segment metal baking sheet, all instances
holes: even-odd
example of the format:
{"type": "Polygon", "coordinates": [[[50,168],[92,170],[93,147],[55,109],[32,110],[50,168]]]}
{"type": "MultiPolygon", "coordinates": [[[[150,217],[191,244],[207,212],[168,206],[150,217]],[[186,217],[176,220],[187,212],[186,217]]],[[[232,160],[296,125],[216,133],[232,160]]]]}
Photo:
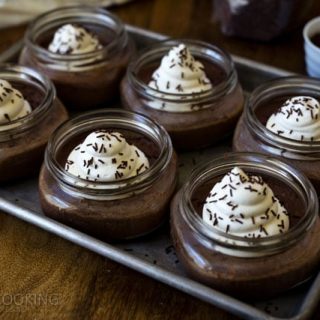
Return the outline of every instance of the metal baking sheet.
{"type": "MultiPolygon", "coordinates": [[[[230,296],[217,291],[190,279],[185,274],[176,255],[169,236],[169,224],[164,225],[154,233],[140,239],[112,245],[101,241],[46,217],[42,213],[39,203],[36,178],[8,184],[0,187],[0,209],[10,214],[99,254],[191,295],[246,319],[264,319],[268,320],[291,319],[299,320],[311,317],[319,301],[320,295],[320,273],[301,285],[274,299],[265,301],[241,301],[230,296]]],[[[291,75],[289,72],[243,58],[233,56],[241,83],[245,91],[249,92],[257,85],[271,78],[291,75]]],[[[231,143],[230,139],[222,142],[217,146],[197,152],[189,152],[180,154],[179,175],[180,184],[185,180],[194,166],[201,162],[212,158],[231,149],[231,143]]],[[[165,39],[165,36],[127,25],[128,30],[139,48],[143,47],[156,41],[165,39]]],[[[14,61],[22,45],[19,41],[0,56],[0,61],[14,61]]]]}

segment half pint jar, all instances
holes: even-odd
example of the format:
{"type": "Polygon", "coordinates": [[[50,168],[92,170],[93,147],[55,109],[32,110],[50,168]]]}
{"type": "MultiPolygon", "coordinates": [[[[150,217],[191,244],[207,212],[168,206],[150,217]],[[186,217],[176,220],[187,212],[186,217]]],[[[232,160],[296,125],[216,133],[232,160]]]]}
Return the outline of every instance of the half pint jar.
{"type": "Polygon", "coordinates": [[[122,23],[118,18],[107,11],[99,8],[87,6],[72,6],[58,9],[45,13],[34,20],[30,25],[25,34],[25,46],[20,57],[20,63],[34,67],[46,75],[55,83],[59,97],[68,107],[76,110],[91,109],[98,106],[103,106],[118,95],[118,87],[133,50],[133,45],[122,23]]]}
{"type": "Polygon", "coordinates": [[[232,153],[213,160],[195,169],[188,180],[171,202],[171,233],[178,257],[190,276],[210,286],[237,296],[253,298],[259,297],[265,298],[288,289],[305,280],[318,270],[320,259],[320,249],[318,244],[320,239],[320,224],[318,214],[318,201],[316,193],[312,185],[306,177],[296,169],[275,158],[253,153],[232,153]]]}
{"type": "Polygon", "coordinates": [[[68,114],[61,102],[57,99],[54,85],[46,76],[42,75],[35,70],[17,65],[8,65],[0,65],[0,173],[0,182],[23,178],[38,172],[42,162],[45,148],[48,140],[52,132],[63,122],[68,119],[68,114]]]}
{"type": "Polygon", "coordinates": [[[320,81],[312,78],[300,76],[298,77],[288,77],[280,78],[266,82],[255,89],[251,94],[245,106],[244,112],[238,123],[233,139],[233,147],[234,151],[241,151],[258,152],[278,157],[300,169],[311,181],[319,193],[320,189],[320,108],[319,104],[320,98],[320,81]]]}
{"type": "Polygon", "coordinates": [[[43,210],[46,215],[73,227],[103,239],[126,239],[136,237],[151,232],[167,219],[168,205],[176,185],[177,161],[169,136],[163,128],[145,116],[125,111],[115,109],[103,110],[86,113],[67,122],[63,125],[52,135],[45,153],[45,161],[41,171],[39,181],[40,199],[43,210]]]}
{"type": "Polygon", "coordinates": [[[213,45],[204,42],[193,40],[179,39],[160,42],[142,52],[130,63],[125,77],[121,84],[121,99],[125,108],[136,112],[146,114],[164,126],[170,135],[175,147],[179,149],[198,149],[213,144],[227,135],[231,134],[242,112],[244,100],[243,94],[232,59],[227,52],[213,45]]]}

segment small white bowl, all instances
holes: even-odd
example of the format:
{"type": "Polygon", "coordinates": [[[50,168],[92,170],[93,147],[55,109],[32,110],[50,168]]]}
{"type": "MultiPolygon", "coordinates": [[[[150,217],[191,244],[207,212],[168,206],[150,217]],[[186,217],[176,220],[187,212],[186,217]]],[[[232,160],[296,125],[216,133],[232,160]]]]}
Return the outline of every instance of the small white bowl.
{"type": "Polygon", "coordinates": [[[316,46],[311,40],[312,36],[318,33],[320,34],[320,15],[308,22],[305,26],[303,30],[304,43],[305,57],[306,69],[309,76],[320,78],[320,47],[316,46]]]}

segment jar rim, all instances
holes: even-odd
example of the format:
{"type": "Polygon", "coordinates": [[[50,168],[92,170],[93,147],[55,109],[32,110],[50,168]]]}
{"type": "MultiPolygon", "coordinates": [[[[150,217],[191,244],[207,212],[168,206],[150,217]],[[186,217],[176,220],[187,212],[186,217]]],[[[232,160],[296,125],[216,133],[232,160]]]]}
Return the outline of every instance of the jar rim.
{"type": "Polygon", "coordinates": [[[234,250],[253,252],[260,250],[263,248],[271,251],[280,249],[277,246],[287,247],[302,237],[307,229],[311,228],[315,221],[318,213],[319,206],[316,191],[311,183],[304,174],[294,167],[287,164],[276,158],[257,153],[241,152],[232,152],[218,157],[197,167],[191,174],[188,181],[184,185],[182,189],[182,201],[184,205],[182,210],[184,217],[196,231],[210,241],[213,241],[224,247],[234,250]],[[272,236],[257,238],[247,238],[223,232],[212,227],[204,222],[194,207],[191,200],[192,193],[203,177],[207,175],[211,178],[228,172],[235,166],[243,168],[247,167],[249,172],[256,171],[271,175],[271,173],[279,178],[289,177],[296,183],[305,199],[306,208],[304,216],[291,228],[287,232],[272,236]]]}
{"type": "MultiPolygon", "coordinates": [[[[44,13],[35,18],[28,27],[24,39],[27,47],[29,47],[38,54],[46,56],[52,60],[64,62],[69,62],[92,59],[99,55],[105,55],[113,51],[117,47],[119,39],[126,37],[126,31],[122,22],[118,17],[106,10],[95,6],[85,5],[72,5],[68,6],[64,6],[44,13]],[[96,49],[92,51],[84,53],[79,53],[68,55],[54,53],[37,44],[33,36],[37,29],[44,24],[46,19],[50,19],[45,23],[57,21],[57,25],[61,25],[61,14],[65,15],[65,19],[76,19],[83,18],[83,15],[90,17],[90,15],[97,14],[104,19],[99,21],[101,26],[105,26],[106,21],[103,20],[108,19],[114,23],[116,27],[113,31],[116,31],[116,36],[107,44],[103,45],[101,49],[96,49]],[[79,15],[79,12],[83,14],[79,15]]],[[[40,34],[44,32],[48,30],[41,30],[40,34]]]]}
{"type": "Polygon", "coordinates": [[[185,103],[194,101],[195,99],[200,100],[216,99],[228,93],[233,89],[237,82],[237,75],[231,55],[223,49],[212,44],[199,40],[180,38],[170,38],[158,42],[140,51],[130,62],[127,69],[127,78],[134,86],[148,98],[148,97],[160,99],[165,102],[177,102],[177,100],[181,100],[185,103]],[[210,53],[218,54],[226,62],[229,67],[229,70],[225,70],[227,75],[226,79],[217,85],[210,89],[193,94],[173,93],[169,93],[152,88],[139,79],[135,71],[141,63],[146,63],[147,58],[162,58],[168,51],[173,46],[180,44],[181,43],[186,44],[192,53],[197,57],[201,54],[205,54],[208,58],[210,53]],[[159,95],[163,95],[166,97],[159,97],[159,95]],[[200,49],[205,49],[204,53],[200,49]]]}
{"type": "Polygon", "coordinates": [[[247,119],[247,123],[250,130],[259,136],[263,140],[269,144],[288,151],[306,153],[310,153],[310,148],[314,152],[320,152],[320,141],[303,141],[291,139],[278,135],[265,127],[261,122],[256,115],[255,110],[256,105],[271,88],[274,95],[278,91],[285,89],[299,87],[302,91],[307,89],[309,90],[320,91],[320,80],[319,80],[305,76],[289,76],[268,80],[254,89],[245,103],[244,114],[247,119]]]}
{"type": "Polygon", "coordinates": [[[88,197],[93,196],[99,196],[104,199],[117,197],[121,197],[130,192],[139,189],[144,189],[153,183],[161,172],[167,167],[171,159],[173,151],[171,140],[165,129],[150,118],[142,114],[129,111],[109,108],[111,109],[103,109],[87,112],[65,122],[59,126],[49,139],[45,154],[45,163],[47,167],[56,179],[64,186],[73,192],[82,194],[88,197]],[[87,131],[86,125],[90,124],[90,131],[99,128],[93,126],[94,121],[98,123],[100,127],[104,125],[114,126],[118,125],[121,129],[134,130],[151,139],[151,134],[153,134],[153,141],[156,143],[155,139],[158,139],[159,156],[149,168],[137,176],[111,182],[97,181],[90,181],[77,177],[66,171],[62,165],[57,160],[55,156],[56,148],[61,144],[60,148],[70,137],[71,131],[75,137],[80,130],[87,131]]]}
{"type": "Polygon", "coordinates": [[[10,121],[9,125],[18,125],[11,128],[0,131],[0,141],[4,141],[12,139],[13,136],[20,135],[24,133],[34,126],[35,121],[39,121],[39,118],[43,117],[51,107],[52,103],[56,97],[56,90],[54,85],[50,79],[45,75],[32,68],[24,66],[17,64],[5,63],[0,65],[0,78],[5,80],[14,81],[18,81],[26,84],[27,85],[33,85],[37,87],[41,86],[42,91],[43,89],[44,96],[42,100],[38,106],[29,114],[24,117],[20,118],[10,121]]]}

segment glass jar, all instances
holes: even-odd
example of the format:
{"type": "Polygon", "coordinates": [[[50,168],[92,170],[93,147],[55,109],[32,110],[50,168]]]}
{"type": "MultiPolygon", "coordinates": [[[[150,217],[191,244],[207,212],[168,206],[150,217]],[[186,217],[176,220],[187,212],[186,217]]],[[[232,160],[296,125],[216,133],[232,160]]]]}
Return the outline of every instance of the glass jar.
{"type": "Polygon", "coordinates": [[[44,150],[50,135],[58,126],[68,118],[67,112],[62,104],[56,97],[55,87],[49,79],[45,76],[32,69],[16,65],[5,64],[0,66],[0,79],[8,81],[13,87],[21,92],[25,100],[27,100],[32,108],[32,112],[22,118],[10,121],[10,125],[0,125],[0,182],[27,177],[28,176],[37,173],[43,160],[44,150]]]}
{"type": "Polygon", "coordinates": [[[291,31],[292,32],[302,24],[312,12],[317,10],[314,6],[315,0],[262,0],[258,1],[252,0],[244,0],[240,1],[230,0],[213,0],[214,6],[214,16],[221,24],[221,31],[226,35],[262,41],[269,41],[291,31]]]}
{"type": "Polygon", "coordinates": [[[20,63],[34,67],[47,76],[55,83],[59,98],[69,107],[77,110],[91,108],[102,105],[118,96],[118,88],[133,50],[133,44],[130,40],[122,22],[115,16],[105,10],[96,7],[78,6],[70,6],[47,12],[34,20],[27,29],[25,36],[25,46],[20,56],[20,63]],[[86,53],[64,55],[50,52],[47,48],[56,30],[66,24],[74,24],[82,26],[97,36],[102,44],[102,48],[86,53]]]}
{"type": "Polygon", "coordinates": [[[285,77],[269,81],[256,88],[251,94],[245,106],[244,112],[236,128],[233,139],[233,149],[236,151],[247,151],[258,152],[277,156],[300,169],[312,182],[319,193],[320,190],[320,141],[298,141],[282,137],[268,130],[265,126],[267,120],[272,113],[284,103],[286,99],[295,96],[310,96],[320,101],[320,81],[315,79],[300,76],[298,77],[285,77]],[[271,101],[278,101],[277,105],[273,108],[274,103],[271,101]]]}
{"type": "Polygon", "coordinates": [[[163,128],[145,116],[117,109],[104,110],[89,112],[70,120],[60,127],[52,136],[48,144],[45,155],[45,161],[41,171],[39,181],[40,199],[43,210],[46,215],[85,232],[105,240],[133,238],[151,232],[165,220],[168,212],[168,205],[175,188],[177,171],[177,160],[169,136],[163,128]],[[65,170],[66,159],[70,153],[87,134],[97,130],[109,130],[121,132],[129,143],[135,144],[150,159],[150,168],[138,175],[130,178],[112,182],[90,181],[84,180],[73,175],[65,170]]]}
{"type": "Polygon", "coordinates": [[[228,53],[217,47],[207,43],[194,40],[178,39],[160,42],[142,52],[129,64],[126,75],[121,84],[121,97],[123,106],[127,109],[146,114],[164,126],[170,135],[175,147],[179,149],[194,149],[207,146],[223,138],[232,132],[242,111],[244,100],[243,94],[232,59],[228,53]],[[148,82],[151,80],[152,72],[156,70],[160,64],[162,57],[166,55],[172,47],[181,43],[185,44],[195,58],[204,64],[206,73],[213,85],[211,89],[196,94],[178,94],[159,91],[148,86],[148,82]],[[176,110],[185,110],[187,107],[188,111],[181,112],[176,110]],[[167,107],[162,109],[158,106],[167,107]],[[218,77],[222,78],[217,81],[218,77]]]}
{"type": "Polygon", "coordinates": [[[241,297],[262,298],[281,292],[294,286],[310,277],[318,268],[320,257],[320,226],[318,214],[318,201],[316,193],[312,185],[300,171],[275,158],[253,153],[231,153],[224,156],[219,157],[195,169],[188,180],[176,195],[171,204],[171,233],[178,257],[190,276],[215,288],[241,297]],[[283,203],[289,214],[290,227],[287,232],[272,236],[257,238],[246,238],[223,232],[210,226],[202,220],[202,208],[207,196],[216,182],[220,181],[224,175],[232,170],[236,165],[249,174],[260,175],[273,191],[276,197],[283,203]]]}

